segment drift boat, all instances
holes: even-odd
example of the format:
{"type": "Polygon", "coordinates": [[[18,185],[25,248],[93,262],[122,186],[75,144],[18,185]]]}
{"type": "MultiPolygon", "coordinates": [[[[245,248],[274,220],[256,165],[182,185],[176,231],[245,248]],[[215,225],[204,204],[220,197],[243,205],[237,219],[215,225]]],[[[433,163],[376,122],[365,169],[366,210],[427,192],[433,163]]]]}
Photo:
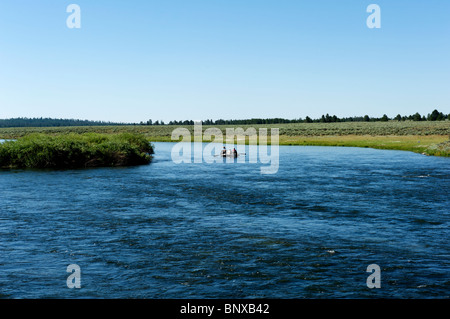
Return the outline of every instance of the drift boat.
{"type": "Polygon", "coordinates": [[[227,150],[226,152],[222,152],[220,155],[216,155],[218,156],[226,158],[227,157],[235,158],[239,156],[240,155],[245,155],[245,153],[241,154],[239,154],[236,152],[230,151],[232,150],[227,150]]]}
{"type": "Polygon", "coordinates": [[[234,157],[232,158],[237,157],[238,157],[238,154],[222,154],[221,156],[225,158],[228,157],[234,157]]]}

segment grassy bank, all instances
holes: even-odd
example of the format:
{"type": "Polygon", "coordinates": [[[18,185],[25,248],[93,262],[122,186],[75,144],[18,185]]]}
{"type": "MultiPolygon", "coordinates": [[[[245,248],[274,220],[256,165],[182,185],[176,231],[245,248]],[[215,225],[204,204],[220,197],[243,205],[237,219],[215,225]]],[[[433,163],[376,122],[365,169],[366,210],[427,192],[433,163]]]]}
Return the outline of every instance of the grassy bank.
{"type": "Polygon", "coordinates": [[[40,133],[33,133],[19,138],[14,141],[10,141],[0,144],[0,167],[5,168],[75,168],[98,167],[127,166],[148,164],[151,160],[151,155],[153,152],[153,148],[145,137],[136,134],[124,133],[115,135],[94,133],[76,134],[72,133],[56,135],[51,135],[40,133]]]}
{"type": "Polygon", "coordinates": [[[446,147],[445,144],[450,139],[446,136],[437,135],[423,136],[417,135],[395,136],[371,136],[365,135],[361,136],[353,135],[348,135],[344,136],[331,136],[309,137],[280,137],[280,145],[301,145],[324,146],[336,146],[359,147],[379,149],[394,150],[410,151],[418,153],[422,153],[428,155],[443,156],[450,157],[450,148],[446,147]]]}
{"type": "MultiPolygon", "coordinates": [[[[245,130],[252,127],[258,130],[262,128],[278,128],[280,135],[280,145],[302,145],[335,146],[366,147],[381,149],[401,150],[440,156],[450,156],[450,149],[446,143],[449,139],[450,129],[450,121],[421,122],[409,121],[391,121],[387,122],[353,122],[331,123],[303,123],[260,125],[249,126],[249,125],[236,126],[231,125],[203,126],[203,131],[209,128],[219,128],[225,137],[227,128],[235,128],[240,127],[245,130]]],[[[178,126],[160,125],[156,126],[136,125],[128,126],[107,126],[73,127],[25,128],[8,128],[0,129],[0,138],[17,138],[33,133],[43,133],[53,135],[72,133],[81,134],[89,133],[114,134],[124,133],[141,134],[151,141],[156,142],[171,142],[172,131],[178,127],[184,127],[193,132],[193,126],[178,126]]]]}

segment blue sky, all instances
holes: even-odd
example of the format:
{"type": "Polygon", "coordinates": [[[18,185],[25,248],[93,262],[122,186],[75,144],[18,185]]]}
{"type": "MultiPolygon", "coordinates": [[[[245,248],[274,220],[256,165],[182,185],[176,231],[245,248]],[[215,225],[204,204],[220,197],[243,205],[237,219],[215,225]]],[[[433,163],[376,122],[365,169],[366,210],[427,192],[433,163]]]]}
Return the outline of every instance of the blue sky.
{"type": "Polygon", "coordinates": [[[435,108],[450,114],[450,0],[391,0],[387,1],[329,0],[167,0],[163,1],[43,0],[1,0],[0,5],[0,118],[35,117],[71,118],[127,122],[138,122],[142,120],[229,119],[281,117],[285,118],[316,117],[326,113],[342,116],[368,115],[373,116],[421,113],[429,113],[435,108]],[[381,7],[381,29],[370,29],[366,26],[367,6],[373,2],[381,7]],[[68,29],[66,7],[73,2],[81,7],[81,29],[68,29]]]}

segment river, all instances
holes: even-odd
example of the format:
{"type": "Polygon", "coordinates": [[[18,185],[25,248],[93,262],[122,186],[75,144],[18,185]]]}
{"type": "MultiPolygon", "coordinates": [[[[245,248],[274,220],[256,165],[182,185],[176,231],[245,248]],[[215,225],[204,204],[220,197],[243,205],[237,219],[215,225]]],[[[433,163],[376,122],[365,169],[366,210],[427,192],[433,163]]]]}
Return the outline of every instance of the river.
{"type": "Polygon", "coordinates": [[[261,164],[232,162],[176,164],[171,159],[172,143],[155,143],[155,158],[149,166],[68,170],[0,170],[0,297],[7,298],[448,298],[450,294],[450,250],[448,244],[450,216],[450,159],[425,156],[409,152],[339,147],[280,146],[279,168],[277,174],[261,174],[261,164]],[[80,266],[81,289],[68,289],[66,280],[70,274],[65,270],[70,263],[80,266]],[[372,264],[380,265],[381,288],[369,289],[366,283],[368,276],[367,267],[372,264]]]}

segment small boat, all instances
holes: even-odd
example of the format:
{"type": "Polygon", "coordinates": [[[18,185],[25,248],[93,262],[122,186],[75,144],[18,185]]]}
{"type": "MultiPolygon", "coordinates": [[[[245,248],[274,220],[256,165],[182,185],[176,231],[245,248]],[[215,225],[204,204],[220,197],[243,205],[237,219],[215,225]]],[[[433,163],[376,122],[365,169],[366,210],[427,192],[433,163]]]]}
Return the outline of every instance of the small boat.
{"type": "Polygon", "coordinates": [[[215,156],[219,156],[225,158],[229,157],[231,158],[235,158],[241,155],[245,155],[245,153],[238,154],[237,152],[234,152],[230,150],[225,150],[227,151],[223,152],[219,155],[215,155],[215,156]]]}
{"type": "Polygon", "coordinates": [[[231,151],[233,150],[226,150],[226,152],[222,152],[221,155],[223,157],[238,157],[238,153],[236,152],[231,151]]]}
{"type": "Polygon", "coordinates": [[[232,158],[237,157],[238,157],[238,154],[222,154],[222,157],[226,158],[227,157],[234,157],[232,158]]]}

